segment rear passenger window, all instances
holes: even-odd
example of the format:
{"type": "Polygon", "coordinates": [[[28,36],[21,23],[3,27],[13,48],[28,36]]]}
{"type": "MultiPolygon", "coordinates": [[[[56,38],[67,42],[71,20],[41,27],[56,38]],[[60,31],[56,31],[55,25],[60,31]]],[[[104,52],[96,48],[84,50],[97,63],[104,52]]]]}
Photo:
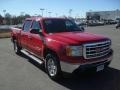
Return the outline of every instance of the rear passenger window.
{"type": "Polygon", "coordinates": [[[41,29],[39,22],[35,21],[33,21],[32,28],[33,29],[41,29]]]}
{"type": "Polygon", "coordinates": [[[27,22],[26,20],[23,28],[23,31],[29,31],[31,25],[31,21],[29,20],[27,20],[27,22]]]}

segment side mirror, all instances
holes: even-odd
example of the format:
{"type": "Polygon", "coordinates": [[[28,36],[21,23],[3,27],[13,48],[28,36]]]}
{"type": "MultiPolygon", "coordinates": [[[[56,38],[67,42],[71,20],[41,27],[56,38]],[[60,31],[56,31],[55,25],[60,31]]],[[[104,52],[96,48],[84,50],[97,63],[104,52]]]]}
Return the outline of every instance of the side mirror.
{"type": "Polygon", "coordinates": [[[84,32],[85,30],[86,29],[82,26],[80,26],[80,30],[84,32]]]}
{"type": "Polygon", "coordinates": [[[31,29],[30,32],[31,33],[35,34],[39,34],[40,29],[31,29]]]}

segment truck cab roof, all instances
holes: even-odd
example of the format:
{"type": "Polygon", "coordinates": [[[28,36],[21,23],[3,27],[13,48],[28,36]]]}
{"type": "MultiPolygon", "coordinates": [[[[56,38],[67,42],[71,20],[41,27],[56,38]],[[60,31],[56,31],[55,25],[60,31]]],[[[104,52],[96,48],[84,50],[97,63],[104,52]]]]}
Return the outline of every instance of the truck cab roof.
{"type": "Polygon", "coordinates": [[[58,17],[60,18],[54,17],[30,17],[32,18],[27,18],[24,20],[33,20],[40,21],[46,19],[65,19],[67,18],[62,18],[58,17]]]}

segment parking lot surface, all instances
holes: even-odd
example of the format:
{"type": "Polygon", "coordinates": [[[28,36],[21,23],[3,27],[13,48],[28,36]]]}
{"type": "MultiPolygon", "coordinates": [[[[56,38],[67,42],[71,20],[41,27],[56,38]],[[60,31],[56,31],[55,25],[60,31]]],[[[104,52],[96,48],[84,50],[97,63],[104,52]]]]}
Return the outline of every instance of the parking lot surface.
{"type": "Polygon", "coordinates": [[[96,33],[101,34],[108,37],[112,39],[112,47],[114,51],[114,58],[110,65],[110,67],[103,72],[93,73],[95,74],[87,73],[81,74],[68,78],[63,78],[62,80],[58,81],[53,81],[49,78],[45,72],[44,68],[27,57],[23,55],[21,56],[15,54],[13,50],[12,44],[9,38],[7,39],[0,39],[0,90],[70,90],[68,89],[77,90],[120,90],[120,29],[115,29],[115,26],[113,25],[106,25],[108,26],[104,26],[88,27],[87,26],[86,31],[96,33]]]}

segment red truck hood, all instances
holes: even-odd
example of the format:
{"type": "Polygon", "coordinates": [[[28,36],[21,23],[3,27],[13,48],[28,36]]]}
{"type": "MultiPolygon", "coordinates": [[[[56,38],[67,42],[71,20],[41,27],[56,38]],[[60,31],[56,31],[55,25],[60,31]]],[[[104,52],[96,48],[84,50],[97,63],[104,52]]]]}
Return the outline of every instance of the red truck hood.
{"type": "Polygon", "coordinates": [[[107,39],[106,37],[96,34],[94,34],[86,32],[64,32],[60,33],[55,33],[47,35],[49,36],[49,39],[62,42],[68,44],[77,44],[88,42],[86,43],[91,42],[99,41],[107,39]]]}

